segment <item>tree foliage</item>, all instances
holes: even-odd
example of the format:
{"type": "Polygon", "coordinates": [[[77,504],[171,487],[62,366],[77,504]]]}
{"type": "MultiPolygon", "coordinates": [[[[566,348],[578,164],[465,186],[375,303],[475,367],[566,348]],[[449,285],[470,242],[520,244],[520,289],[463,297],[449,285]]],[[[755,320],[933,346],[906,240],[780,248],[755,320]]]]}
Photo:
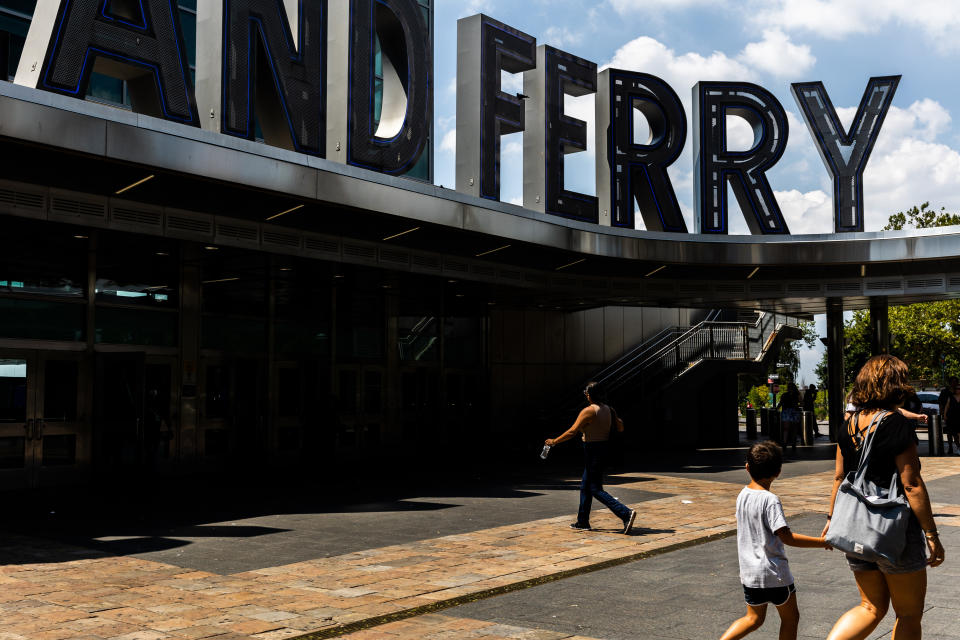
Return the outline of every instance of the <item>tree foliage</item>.
{"type": "MultiPolygon", "coordinates": [[[[954,375],[960,377],[960,300],[944,300],[933,302],[890,307],[888,311],[889,326],[891,335],[890,351],[910,365],[910,377],[932,386],[939,386],[945,378],[954,375]]],[[[871,355],[870,316],[867,310],[857,310],[844,325],[845,342],[844,359],[845,388],[851,386],[858,371],[871,355]]],[[[942,208],[937,212],[926,202],[905,211],[891,215],[884,229],[895,230],[960,225],[960,215],[947,212],[942,208]]],[[[828,384],[826,353],[815,370],[823,389],[828,384]]]]}
{"type": "Polygon", "coordinates": [[[929,202],[924,202],[919,207],[915,206],[904,212],[899,212],[890,216],[884,230],[901,230],[905,228],[927,228],[960,225],[960,214],[946,212],[945,207],[941,207],[940,212],[930,208],[929,202]]]}
{"type": "MultiPolygon", "coordinates": [[[[954,375],[960,377],[960,300],[947,300],[934,302],[890,307],[888,313],[891,336],[890,352],[903,360],[909,365],[911,379],[925,382],[925,386],[939,386],[945,378],[954,375]]],[[[868,311],[858,309],[844,325],[845,340],[844,357],[845,388],[851,386],[858,371],[871,355],[870,317],[868,311]]],[[[816,370],[821,385],[827,385],[826,357],[825,353],[816,370]]]]}

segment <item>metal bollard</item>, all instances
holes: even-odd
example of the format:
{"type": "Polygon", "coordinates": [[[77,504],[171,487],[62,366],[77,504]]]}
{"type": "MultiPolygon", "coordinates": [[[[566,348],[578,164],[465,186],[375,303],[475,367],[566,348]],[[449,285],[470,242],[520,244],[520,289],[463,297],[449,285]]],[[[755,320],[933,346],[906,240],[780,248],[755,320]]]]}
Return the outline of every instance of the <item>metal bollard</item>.
{"type": "Polygon", "coordinates": [[[769,432],[769,408],[762,408],[759,410],[760,416],[760,435],[767,435],[769,432]]]}
{"type": "Polygon", "coordinates": [[[751,440],[756,440],[758,436],[757,429],[757,413],[756,409],[749,408],[745,410],[746,430],[746,437],[751,440]]]}
{"type": "Polygon", "coordinates": [[[815,416],[814,412],[808,411],[802,411],[801,432],[802,444],[805,446],[812,446],[815,440],[814,433],[815,416]]]}
{"type": "Polygon", "coordinates": [[[928,420],[928,454],[931,456],[944,456],[944,445],[942,437],[942,423],[940,415],[931,415],[928,420]]]}
{"type": "Polygon", "coordinates": [[[784,440],[783,427],[780,413],[774,409],[770,409],[768,413],[768,418],[769,438],[781,446],[784,446],[784,440]]]}

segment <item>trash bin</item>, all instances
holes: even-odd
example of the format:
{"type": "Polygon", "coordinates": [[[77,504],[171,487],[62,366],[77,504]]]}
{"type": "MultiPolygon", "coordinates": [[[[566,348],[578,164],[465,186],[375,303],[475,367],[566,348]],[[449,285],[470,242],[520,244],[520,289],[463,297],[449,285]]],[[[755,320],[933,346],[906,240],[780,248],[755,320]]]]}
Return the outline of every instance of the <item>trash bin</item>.
{"type": "Polygon", "coordinates": [[[745,410],[746,430],[746,437],[751,440],[756,440],[758,436],[757,429],[757,409],[749,408],[745,410]]]}
{"type": "Polygon", "coordinates": [[[769,432],[769,408],[762,408],[759,410],[760,420],[760,435],[767,435],[769,432]]]}

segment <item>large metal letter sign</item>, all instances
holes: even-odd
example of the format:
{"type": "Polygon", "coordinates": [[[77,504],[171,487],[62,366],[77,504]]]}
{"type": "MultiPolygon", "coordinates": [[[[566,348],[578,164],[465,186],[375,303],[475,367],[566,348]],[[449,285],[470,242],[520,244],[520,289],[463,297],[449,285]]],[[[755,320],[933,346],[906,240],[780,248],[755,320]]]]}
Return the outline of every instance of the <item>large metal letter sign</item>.
{"type": "Polygon", "coordinates": [[[328,42],[330,61],[327,158],[389,174],[401,174],[410,170],[424,151],[431,133],[433,92],[432,86],[433,50],[431,33],[417,0],[338,0],[330,6],[330,38],[328,42]],[[378,43],[381,54],[383,90],[383,99],[379,123],[375,119],[375,53],[378,43]]]}
{"type": "Polygon", "coordinates": [[[901,76],[871,77],[849,132],[845,132],[822,82],[797,83],[790,86],[820,153],[822,160],[833,178],[835,226],[835,232],[858,232],[864,230],[863,200],[863,173],[899,82],[901,76]]]}
{"type": "Polygon", "coordinates": [[[600,223],[618,227],[635,228],[634,211],[638,204],[647,230],[681,232],[687,231],[667,170],[680,154],[686,139],[686,116],[679,97],[664,81],[652,75],[607,68],[600,73],[596,107],[597,139],[596,185],[600,209],[600,223]],[[638,144],[634,135],[634,111],[639,111],[646,118],[650,131],[650,140],[638,144]]]}
{"type": "Polygon", "coordinates": [[[126,80],[134,111],[194,125],[198,124],[196,106],[188,73],[186,50],[179,21],[179,11],[175,0],[141,0],[137,3],[122,3],[105,0],[39,0],[16,75],[17,84],[82,98],[86,95],[91,72],[95,71],[126,80]]]}
{"type": "Polygon", "coordinates": [[[696,233],[728,234],[728,217],[726,185],[729,180],[752,234],[789,234],[788,228],[764,173],[782,157],[788,137],[788,125],[784,109],[777,99],[762,87],[750,83],[700,82],[693,87],[694,172],[695,228],[696,233]],[[750,124],[754,132],[754,146],[744,153],[727,151],[727,115],[741,116],[750,124]]]}
{"type": "Polygon", "coordinates": [[[564,115],[564,95],[581,96],[596,92],[597,64],[542,44],[537,49],[537,69],[524,72],[524,91],[529,97],[526,104],[526,119],[528,124],[524,137],[524,208],[594,223],[598,223],[598,201],[596,197],[565,190],[563,155],[586,150],[586,125],[584,121],[564,115]]]}
{"type": "Polygon", "coordinates": [[[501,70],[518,73],[535,68],[536,39],[484,15],[475,15],[458,21],[457,129],[456,189],[461,192],[494,200],[500,200],[500,136],[524,131],[524,106],[522,97],[505,93],[501,89],[501,70]]]}
{"type": "Polygon", "coordinates": [[[198,98],[203,111],[220,117],[204,118],[204,127],[251,140],[255,137],[255,116],[267,144],[322,156],[325,152],[325,84],[326,0],[211,0],[198,3],[198,98]]]}

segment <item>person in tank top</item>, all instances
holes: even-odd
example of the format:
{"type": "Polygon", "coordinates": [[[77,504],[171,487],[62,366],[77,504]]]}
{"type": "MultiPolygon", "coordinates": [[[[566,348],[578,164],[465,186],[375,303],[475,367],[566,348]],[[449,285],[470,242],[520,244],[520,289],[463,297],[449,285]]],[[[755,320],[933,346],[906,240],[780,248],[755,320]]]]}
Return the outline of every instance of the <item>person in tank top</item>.
{"type": "Polygon", "coordinates": [[[638,513],[623,504],[604,490],[603,485],[604,470],[611,430],[615,428],[619,431],[623,431],[623,422],[616,415],[614,410],[606,404],[602,390],[597,382],[589,382],[583,392],[589,405],[582,410],[574,424],[558,438],[546,439],[545,444],[551,446],[573,439],[579,434],[583,443],[585,466],[580,488],[580,502],[577,520],[569,526],[578,530],[591,530],[590,515],[593,497],[612,511],[623,523],[622,533],[629,534],[638,513]]]}

